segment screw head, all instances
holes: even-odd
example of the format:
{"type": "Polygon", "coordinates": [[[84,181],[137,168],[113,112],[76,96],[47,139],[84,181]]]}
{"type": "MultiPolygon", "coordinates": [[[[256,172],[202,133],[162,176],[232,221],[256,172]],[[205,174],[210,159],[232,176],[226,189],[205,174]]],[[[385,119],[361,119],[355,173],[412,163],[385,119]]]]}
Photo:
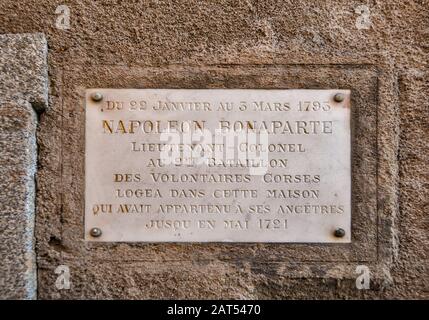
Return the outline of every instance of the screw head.
{"type": "Polygon", "coordinates": [[[334,101],[336,102],[340,102],[344,101],[345,97],[345,95],[341,93],[338,93],[334,95],[334,101]]]}
{"type": "Polygon", "coordinates": [[[95,228],[91,228],[90,233],[91,236],[94,237],[100,237],[102,234],[102,232],[100,228],[94,227],[95,228]]]}
{"type": "Polygon", "coordinates": [[[98,92],[95,92],[91,94],[91,97],[93,101],[98,102],[102,100],[103,99],[103,95],[102,94],[98,92]]]}
{"type": "Polygon", "coordinates": [[[340,238],[345,236],[345,232],[346,233],[344,229],[340,228],[337,228],[334,232],[335,237],[336,237],[340,238]]]}

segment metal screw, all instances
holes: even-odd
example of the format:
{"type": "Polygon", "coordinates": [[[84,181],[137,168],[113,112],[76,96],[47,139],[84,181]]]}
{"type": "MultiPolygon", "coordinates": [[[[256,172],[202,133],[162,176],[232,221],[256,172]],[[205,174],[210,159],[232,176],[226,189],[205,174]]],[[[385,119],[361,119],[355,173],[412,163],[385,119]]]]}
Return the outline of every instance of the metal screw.
{"type": "Polygon", "coordinates": [[[337,93],[336,95],[335,93],[334,100],[334,101],[339,103],[340,102],[344,101],[345,97],[345,95],[341,93],[337,93]]]}
{"type": "Polygon", "coordinates": [[[91,94],[91,97],[93,101],[98,102],[102,100],[103,99],[103,95],[102,94],[98,92],[95,92],[91,94]]]}
{"type": "Polygon", "coordinates": [[[102,234],[102,232],[100,228],[94,227],[95,228],[91,228],[90,233],[91,236],[94,237],[100,237],[102,234]]]}
{"type": "Polygon", "coordinates": [[[337,228],[334,232],[335,237],[336,237],[340,238],[345,236],[345,230],[341,228],[337,228]]]}

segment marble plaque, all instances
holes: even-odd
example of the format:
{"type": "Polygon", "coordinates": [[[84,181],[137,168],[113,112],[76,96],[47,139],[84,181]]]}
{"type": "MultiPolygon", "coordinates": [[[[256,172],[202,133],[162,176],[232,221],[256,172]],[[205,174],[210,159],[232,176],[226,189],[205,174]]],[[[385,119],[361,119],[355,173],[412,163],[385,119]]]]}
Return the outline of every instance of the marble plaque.
{"type": "Polygon", "coordinates": [[[128,242],[277,242],[348,243],[351,239],[351,141],[350,90],[277,90],[247,89],[87,89],[85,101],[86,114],[85,139],[85,239],[89,241],[128,242]]]}

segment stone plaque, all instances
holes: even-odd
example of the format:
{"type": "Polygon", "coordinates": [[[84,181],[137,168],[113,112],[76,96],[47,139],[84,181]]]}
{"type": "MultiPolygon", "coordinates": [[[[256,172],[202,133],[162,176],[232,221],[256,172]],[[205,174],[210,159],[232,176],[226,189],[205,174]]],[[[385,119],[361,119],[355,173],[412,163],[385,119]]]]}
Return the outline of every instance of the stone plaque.
{"type": "Polygon", "coordinates": [[[85,239],[90,241],[145,242],[321,242],[348,243],[351,238],[351,147],[350,90],[182,89],[90,89],[86,91],[85,214],[85,239]]]}

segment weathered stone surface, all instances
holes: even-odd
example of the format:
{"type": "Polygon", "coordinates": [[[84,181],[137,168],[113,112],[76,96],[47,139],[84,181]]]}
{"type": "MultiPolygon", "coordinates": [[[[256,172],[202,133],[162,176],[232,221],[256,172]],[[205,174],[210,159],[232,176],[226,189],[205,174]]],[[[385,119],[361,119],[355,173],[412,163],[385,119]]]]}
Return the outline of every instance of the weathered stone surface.
{"type": "Polygon", "coordinates": [[[46,108],[48,97],[48,75],[46,59],[47,57],[47,44],[43,34],[12,34],[0,35],[0,92],[2,100],[20,98],[29,101],[37,112],[41,112],[46,108]]]}
{"type": "Polygon", "coordinates": [[[36,131],[37,119],[36,114],[31,105],[27,101],[0,102],[0,148],[1,152],[0,163],[1,188],[0,199],[0,253],[1,257],[0,268],[0,297],[11,299],[35,298],[36,292],[36,268],[34,246],[34,221],[35,183],[34,178],[36,170],[36,131]]]}
{"type": "Polygon", "coordinates": [[[0,32],[46,32],[50,46],[51,108],[42,116],[38,134],[39,152],[37,223],[40,298],[206,298],[428,298],[427,271],[428,232],[426,199],[427,183],[427,99],[428,15],[427,4],[421,1],[375,1],[369,3],[371,26],[358,30],[357,25],[360,14],[355,11],[362,1],[321,1],[310,4],[306,1],[236,1],[219,1],[209,4],[199,1],[106,1],[95,4],[90,1],[70,1],[71,27],[68,31],[55,28],[55,0],[0,1],[0,32]],[[319,88],[343,87],[352,89],[352,105],[356,105],[353,176],[354,212],[352,219],[353,240],[350,246],[263,245],[90,244],[83,242],[83,153],[84,133],[83,91],[91,87],[144,88],[319,88]],[[370,290],[356,290],[354,268],[361,264],[368,265],[373,275],[370,290]],[[72,286],[70,290],[56,290],[54,269],[61,264],[70,265],[72,286]]]}
{"type": "Polygon", "coordinates": [[[45,38],[42,34],[27,34],[23,35],[0,35],[0,179],[0,299],[35,299],[37,294],[35,243],[34,234],[35,210],[35,179],[37,156],[36,136],[37,118],[36,110],[41,112],[47,105],[47,67],[46,58],[47,50],[45,38]]]}
{"type": "Polygon", "coordinates": [[[429,291],[429,261],[428,238],[429,220],[428,216],[429,182],[429,141],[428,137],[429,129],[429,102],[428,98],[429,88],[429,71],[410,70],[400,76],[399,85],[401,91],[400,100],[401,105],[400,114],[400,124],[399,169],[400,184],[399,189],[399,209],[398,230],[399,246],[397,254],[397,263],[393,267],[394,274],[401,274],[402,269],[410,272],[404,272],[402,277],[396,277],[397,287],[409,288],[407,291],[396,290],[397,295],[402,298],[407,297],[408,290],[414,290],[414,292],[425,292],[421,296],[426,296],[429,291]]]}

